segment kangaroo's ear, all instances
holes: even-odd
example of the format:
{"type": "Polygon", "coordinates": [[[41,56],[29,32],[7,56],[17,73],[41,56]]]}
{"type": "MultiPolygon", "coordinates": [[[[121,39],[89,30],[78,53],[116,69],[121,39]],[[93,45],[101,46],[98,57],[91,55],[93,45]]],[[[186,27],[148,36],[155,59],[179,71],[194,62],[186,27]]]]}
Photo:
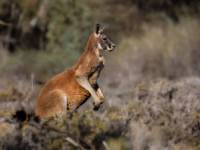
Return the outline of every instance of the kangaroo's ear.
{"type": "Polygon", "coordinates": [[[99,34],[100,26],[100,24],[96,24],[95,33],[98,34],[99,34]]]}
{"type": "Polygon", "coordinates": [[[103,33],[104,27],[103,28],[100,24],[96,24],[95,33],[98,35],[102,33],[103,33]]]}

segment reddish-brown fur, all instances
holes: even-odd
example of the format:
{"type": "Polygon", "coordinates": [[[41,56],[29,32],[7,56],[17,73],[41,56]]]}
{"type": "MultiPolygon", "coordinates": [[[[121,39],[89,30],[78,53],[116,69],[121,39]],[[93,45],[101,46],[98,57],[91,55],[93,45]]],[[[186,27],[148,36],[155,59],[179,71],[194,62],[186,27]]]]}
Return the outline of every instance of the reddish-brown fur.
{"type": "MultiPolygon", "coordinates": [[[[67,109],[69,110],[73,110],[77,108],[87,100],[91,95],[88,90],[87,90],[81,86],[77,80],[77,77],[87,77],[90,83],[94,88],[99,88],[94,86],[98,85],[97,84],[97,79],[101,70],[102,70],[104,64],[104,60],[100,53],[100,51],[97,47],[96,44],[98,41],[97,35],[94,33],[92,33],[89,38],[87,44],[83,53],[76,64],[70,69],[58,74],[48,81],[45,85],[41,91],[37,100],[37,102],[35,112],[36,116],[43,118],[53,117],[59,115],[63,115],[66,113],[67,109]],[[67,105],[66,102],[66,98],[67,100],[67,105]]],[[[96,93],[98,94],[100,100],[99,104],[103,101],[104,97],[101,91],[96,93]]],[[[95,89],[98,91],[101,89],[95,89]]]]}

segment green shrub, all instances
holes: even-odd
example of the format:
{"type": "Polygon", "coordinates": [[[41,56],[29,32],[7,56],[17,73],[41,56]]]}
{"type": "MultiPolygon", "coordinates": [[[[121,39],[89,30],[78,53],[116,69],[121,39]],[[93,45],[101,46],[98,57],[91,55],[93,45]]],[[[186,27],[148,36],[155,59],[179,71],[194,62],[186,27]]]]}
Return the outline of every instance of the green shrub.
{"type": "Polygon", "coordinates": [[[51,76],[56,73],[63,71],[65,67],[66,68],[72,65],[77,58],[79,54],[76,50],[72,53],[69,51],[64,50],[59,52],[51,51],[43,51],[39,52],[31,51],[20,51],[17,53],[9,56],[0,67],[1,69],[0,73],[3,74],[3,73],[10,74],[27,75],[28,77],[31,73],[36,75],[39,79],[46,80],[46,77],[51,76]]]}
{"type": "Polygon", "coordinates": [[[91,30],[92,23],[91,22],[91,12],[88,7],[83,1],[71,0],[65,1],[67,0],[61,0],[57,1],[51,1],[49,5],[49,13],[50,17],[48,27],[48,31],[47,35],[48,41],[48,48],[53,49],[51,48],[61,49],[80,50],[82,50],[83,45],[84,45],[91,30]]]}

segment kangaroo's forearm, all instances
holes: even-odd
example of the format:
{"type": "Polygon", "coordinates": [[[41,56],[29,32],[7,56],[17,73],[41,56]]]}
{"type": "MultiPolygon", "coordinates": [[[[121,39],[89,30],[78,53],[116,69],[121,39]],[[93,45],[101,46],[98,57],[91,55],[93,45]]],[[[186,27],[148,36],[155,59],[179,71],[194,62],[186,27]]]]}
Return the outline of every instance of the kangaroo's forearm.
{"type": "Polygon", "coordinates": [[[94,89],[97,95],[100,99],[102,101],[106,100],[105,99],[105,97],[102,91],[97,82],[91,86],[94,88],[94,89]]]}
{"type": "Polygon", "coordinates": [[[94,99],[95,102],[97,103],[99,100],[99,98],[97,94],[95,89],[91,86],[87,78],[87,77],[82,76],[80,77],[76,77],[77,82],[84,88],[89,91],[89,92],[94,99]]]}
{"type": "Polygon", "coordinates": [[[102,101],[103,99],[104,101],[105,97],[101,89],[99,88],[98,87],[97,92],[98,98],[99,96],[102,101]]]}

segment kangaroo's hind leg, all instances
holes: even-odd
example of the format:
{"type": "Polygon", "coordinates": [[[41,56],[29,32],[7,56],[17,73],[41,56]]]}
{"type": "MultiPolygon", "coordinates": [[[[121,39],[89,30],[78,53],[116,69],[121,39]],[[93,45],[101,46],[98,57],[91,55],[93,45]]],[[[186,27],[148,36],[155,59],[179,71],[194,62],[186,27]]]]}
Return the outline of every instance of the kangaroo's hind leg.
{"type": "Polygon", "coordinates": [[[44,113],[45,111],[45,116],[47,117],[51,117],[62,118],[66,115],[67,105],[67,95],[61,90],[52,90],[54,91],[50,92],[46,98],[43,108],[44,113]]]}
{"type": "Polygon", "coordinates": [[[42,104],[42,108],[41,108],[43,113],[42,114],[42,120],[41,120],[43,125],[45,126],[46,125],[50,127],[60,129],[65,128],[65,124],[67,112],[67,97],[65,93],[61,90],[53,90],[46,96],[42,104]]]}

